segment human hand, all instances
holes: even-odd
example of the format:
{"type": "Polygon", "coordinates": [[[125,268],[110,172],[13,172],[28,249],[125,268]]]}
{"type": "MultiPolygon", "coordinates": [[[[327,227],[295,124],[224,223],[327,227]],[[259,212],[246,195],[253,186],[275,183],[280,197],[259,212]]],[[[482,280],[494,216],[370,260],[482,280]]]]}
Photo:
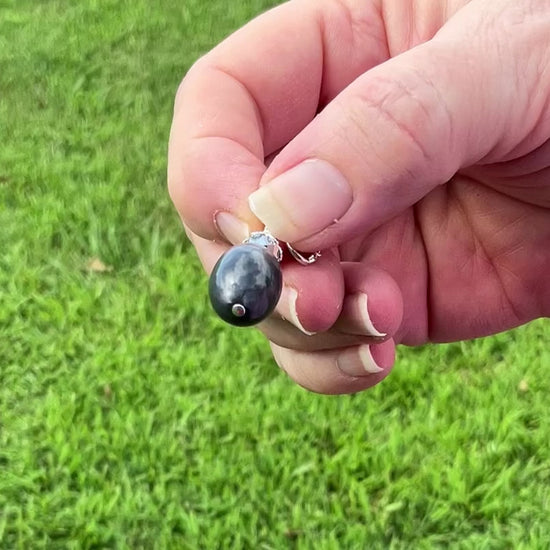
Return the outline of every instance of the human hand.
{"type": "Polygon", "coordinates": [[[550,314],[550,1],[496,0],[402,2],[398,1],[294,0],[269,12],[244,27],[195,64],[178,90],[170,142],[168,178],[170,193],[207,272],[222,252],[265,224],[275,236],[304,251],[323,250],[323,256],[314,266],[284,265],[284,291],[276,314],[259,326],[270,340],[276,361],[295,381],[311,390],[326,393],[356,392],[380,381],[392,368],[395,344],[416,345],[473,338],[498,332],[550,314]]]}

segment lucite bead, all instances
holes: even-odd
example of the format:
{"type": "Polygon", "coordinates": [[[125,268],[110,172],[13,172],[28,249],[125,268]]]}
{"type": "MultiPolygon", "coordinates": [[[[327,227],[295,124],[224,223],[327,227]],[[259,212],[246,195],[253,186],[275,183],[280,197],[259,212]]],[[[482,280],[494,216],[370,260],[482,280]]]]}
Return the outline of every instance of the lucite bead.
{"type": "Polygon", "coordinates": [[[243,327],[254,325],[260,322],[270,315],[278,303],[282,288],[282,275],[279,263],[275,258],[265,247],[247,243],[230,248],[217,262],[211,274],[209,282],[209,295],[212,306],[221,319],[233,325],[243,327]]]}

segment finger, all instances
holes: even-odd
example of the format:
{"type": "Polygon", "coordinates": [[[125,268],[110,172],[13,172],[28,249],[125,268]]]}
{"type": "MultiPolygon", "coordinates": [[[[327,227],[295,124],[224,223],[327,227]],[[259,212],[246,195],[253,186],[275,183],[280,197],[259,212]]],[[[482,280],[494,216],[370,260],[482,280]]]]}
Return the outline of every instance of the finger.
{"type": "Polygon", "coordinates": [[[299,264],[292,259],[283,264],[283,291],[276,312],[296,327],[303,333],[307,335],[326,331],[333,325],[340,314],[344,297],[344,280],[339,258],[335,250],[326,250],[315,263],[305,266],[299,264]]]}
{"type": "Polygon", "coordinates": [[[327,102],[358,75],[384,59],[387,54],[381,18],[375,7],[368,4],[350,8],[342,1],[326,0],[322,2],[290,2],[278,7],[255,20],[233,35],[198,62],[189,72],[179,88],[176,100],[169,147],[168,178],[170,194],[182,218],[194,233],[209,240],[222,236],[233,243],[252,229],[259,228],[259,222],[248,209],[247,196],[256,189],[265,169],[264,159],[282,147],[312,120],[321,105],[327,102]]]}
{"type": "Polygon", "coordinates": [[[263,177],[261,188],[250,196],[250,206],[257,216],[278,237],[304,249],[318,249],[341,244],[359,231],[369,231],[414,204],[436,186],[447,182],[459,168],[479,162],[521,155],[544,142],[550,129],[550,72],[540,73],[538,67],[545,66],[547,37],[550,30],[550,12],[547,1],[527,7],[514,1],[499,2],[473,2],[458,12],[433,39],[368,71],[358,78],[325,108],[274,160],[263,177]],[[530,64],[524,64],[527,51],[530,64]]]}
{"type": "Polygon", "coordinates": [[[373,386],[382,380],[389,374],[395,360],[395,345],[391,339],[380,344],[374,345],[364,345],[336,350],[311,352],[301,352],[292,350],[272,344],[271,346],[276,363],[299,385],[311,391],[326,394],[341,394],[358,392],[373,386]]]}
{"type": "Polygon", "coordinates": [[[381,340],[394,335],[400,326],[403,315],[403,301],[400,289],[394,279],[387,273],[379,269],[372,268],[360,262],[341,262],[344,275],[346,293],[341,313],[331,330],[349,334],[353,334],[373,337],[381,340]]]}
{"type": "Polygon", "coordinates": [[[228,244],[208,240],[201,237],[192,232],[186,224],[183,225],[187,236],[193,245],[197,253],[199,259],[206,273],[210,274],[221,255],[229,249],[228,244]]]}
{"type": "Polygon", "coordinates": [[[270,342],[278,346],[298,351],[304,351],[309,352],[351,347],[372,343],[373,338],[349,334],[344,334],[333,331],[323,332],[307,335],[299,329],[286,320],[275,314],[258,325],[259,330],[267,337],[270,342]]]}

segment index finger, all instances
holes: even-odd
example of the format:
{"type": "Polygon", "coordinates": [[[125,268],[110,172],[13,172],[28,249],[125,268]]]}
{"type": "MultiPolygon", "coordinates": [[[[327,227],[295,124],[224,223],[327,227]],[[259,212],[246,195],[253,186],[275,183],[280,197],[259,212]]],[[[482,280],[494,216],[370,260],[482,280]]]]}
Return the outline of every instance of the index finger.
{"type": "Polygon", "coordinates": [[[264,159],[281,148],[313,119],[320,108],[357,76],[384,58],[383,36],[376,32],[378,16],[374,7],[365,7],[364,2],[320,1],[296,1],[275,8],[250,23],[234,34],[195,64],[184,79],[177,93],[169,147],[168,180],[171,197],[182,218],[192,231],[204,238],[215,239],[220,237],[214,221],[218,212],[231,212],[242,223],[238,226],[243,232],[259,228],[259,223],[248,208],[247,198],[257,187],[265,168],[264,159]]]}

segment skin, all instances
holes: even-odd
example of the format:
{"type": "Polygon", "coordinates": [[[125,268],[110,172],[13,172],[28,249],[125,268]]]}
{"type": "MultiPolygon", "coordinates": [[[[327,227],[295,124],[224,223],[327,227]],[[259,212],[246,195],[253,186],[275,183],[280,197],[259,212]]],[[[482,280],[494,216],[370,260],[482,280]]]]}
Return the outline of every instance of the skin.
{"type": "Polygon", "coordinates": [[[314,217],[331,207],[331,196],[311,194],[311,213],[303,209],[310,203],[295,190],[302,210],[282,209],[294,218],[273,232],[300,250],[323,250],[323,257],[311,267],[286,262],[283,269],[286,291],[275,315],[260,327],[271,343],[275,360],[297,383],[315,392],[348,393],[363,390],[382,380],[392,369],[395,344],[416,345],[467,339],[498,333],[550,313],[550,0],[401,1],[365,0],[293,0],[252,21],[199,60],[185,77],[177,93],[170,141],[168,177],[171,196],[207,272],[230,244],[214,221],[218,212],[229,212],[253,231],[264,227],[249,207],[248,196],[260,187],[272,190],[275,179],[309,158],[329,162],[349,185],[349,206],[328,225],[314,217]],[[358,292],[368,294],[368,315],[381,336],[373,336],[353,305],[358,292]],[[361,371],[366,348],[382,371],[374,373],[361,371]]]}

